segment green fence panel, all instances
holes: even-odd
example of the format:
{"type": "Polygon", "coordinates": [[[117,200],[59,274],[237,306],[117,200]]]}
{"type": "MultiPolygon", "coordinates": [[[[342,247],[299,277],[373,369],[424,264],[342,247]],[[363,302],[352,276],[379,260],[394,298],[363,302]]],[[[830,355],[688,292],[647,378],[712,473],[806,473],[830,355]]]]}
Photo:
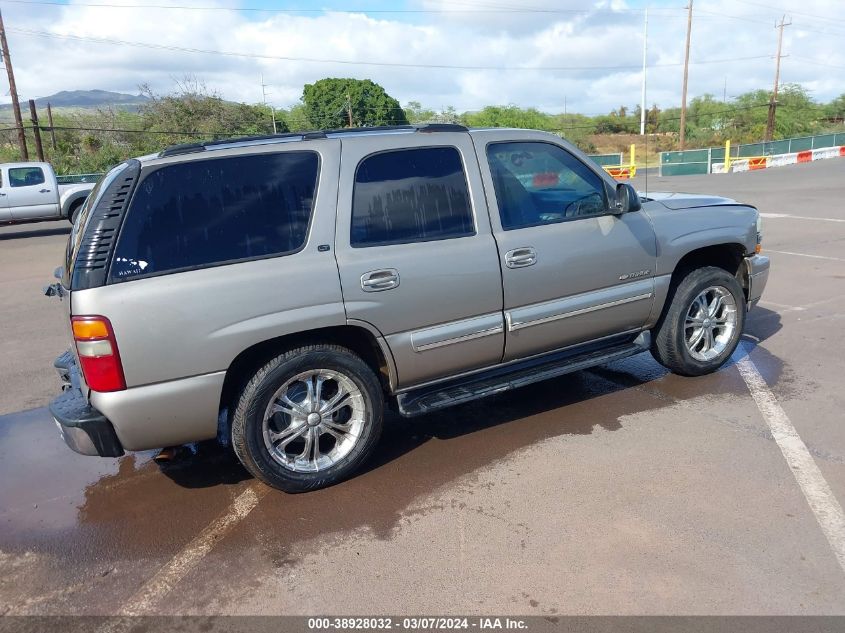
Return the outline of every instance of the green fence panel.
{"type": "Polygon", "coordinates": [[[613,153],[609,154],[588,155],[592,160],[602,167],[607,166],[618,166],[622,164],[622,160],[623,158],[622,153],[613,153]]]}
{"type": "Polygon", "coordinates": [[[707,165],[708,157],[708,149],[700,149],[696,150],[674,151],[661,153],[661,164],[666,165],[692,163],[697,163],[701,162],[707,165]]]}
{"type": "Polygon", "coordinates": [[[686,163],[664,164],[661,165],[661,176],[695,175],[704,174],[709,173],[709,166],[707,162],[686,163]]]}
{"type": "Polygon", "coordinates": [[[815,136],[813,142],[813,149],[832,147],[836,145],[835,140],[835,134],[829,134],[825,135],[815,136]]]}

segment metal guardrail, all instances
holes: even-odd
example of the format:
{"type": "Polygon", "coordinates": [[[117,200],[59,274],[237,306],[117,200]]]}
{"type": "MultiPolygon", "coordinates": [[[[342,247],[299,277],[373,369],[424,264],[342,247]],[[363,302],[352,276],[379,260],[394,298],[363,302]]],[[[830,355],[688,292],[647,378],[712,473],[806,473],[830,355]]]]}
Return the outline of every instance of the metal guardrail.
{"type": "Polygon", "coordinates": [[[78,184],[95,183],[105,174],[99,173],[93,173],[91,174],[79,174],[57,175],[57,180],[58,184],[78,184]]]}

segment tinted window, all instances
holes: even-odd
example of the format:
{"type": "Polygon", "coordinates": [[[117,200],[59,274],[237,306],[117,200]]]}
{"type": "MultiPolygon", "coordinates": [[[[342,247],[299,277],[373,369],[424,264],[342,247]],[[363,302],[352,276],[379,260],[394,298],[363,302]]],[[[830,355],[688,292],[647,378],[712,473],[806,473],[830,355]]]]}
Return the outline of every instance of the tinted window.
{"type": "Polygon", "coordinates": [[[194,161],[163,167],[153,172],[138,185],[120,235],[111,272],[112,278],[123,279],[169,271],[213,265],[217,263],[284,254],[299,250],[305,242],[318,176],[318,156],[312,152],[290,152],[194,161]]]}
{"type": "Polygon", "coordinates": [[[599,215],[607,213],[605,188],[602,178],[574,156],[558,146],[540,142],[521,143],[493,143],[488,146],[487,153],[503,228],[506,230],[599,215]]]}
{"type": "Polygon", "coordinates": [[[359,164],[355,179],[352,214],[351,245],[359,247],[447,239],[475,234],[466,180],[460,156],[456,148],[419,148],[379,153],[366,158],[359,164]]]}
{"type": "Polygon", "coordinates": [[[45,183],[45,177],[42,169],[38,167],[23,167],[19,168],[9,168],[9,183],[11,187],[18,187],[38,185],[45,183]]]}

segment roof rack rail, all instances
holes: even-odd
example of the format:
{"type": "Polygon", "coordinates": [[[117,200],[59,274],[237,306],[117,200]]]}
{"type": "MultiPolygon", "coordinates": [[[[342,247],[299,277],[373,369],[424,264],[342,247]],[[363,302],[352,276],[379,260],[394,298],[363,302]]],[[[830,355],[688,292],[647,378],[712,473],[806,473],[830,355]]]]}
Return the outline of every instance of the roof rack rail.
{"type": "Polygon", "coordinates": [[[426,133],[437,132],[468,132],[469,128],[461,124],[447,123],[430,123],[417,127],[418,131],[426,133]]]}
{"type": "Polygon", "coordinates": [[[290,139],[312,140],[328,138],[329,135],[342,134],[372,133],[382,131],[415,131],[423,133],[450,132],[467,132],[468,128],[462,125],[447,123],[431,123],[422,125],[398,125],[345,128],[265,135],[239,137],[174,145],[167,147],[157,155],[161,158],[205,151],[216,146],[238,144],[246,144],[267,141],[290,139]]]}

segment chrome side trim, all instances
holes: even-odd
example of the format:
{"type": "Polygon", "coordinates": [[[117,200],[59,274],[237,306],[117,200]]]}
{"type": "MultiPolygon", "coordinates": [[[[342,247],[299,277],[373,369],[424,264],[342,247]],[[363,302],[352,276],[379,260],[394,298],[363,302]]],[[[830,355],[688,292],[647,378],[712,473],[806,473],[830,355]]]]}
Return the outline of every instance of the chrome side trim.
{"type": "Polygon", "coordinates": [[[472,340],[503,333],[504,331],[502,312],[496,312],[450,322],[410,332],[410,345],[414,352],[422,352],[472,340]]]}
{"type": "Polygon", "coordinates": [[[465,335],[431,343],[420,345],[414,344],[414,351],[421,352],[449,345],[501,333],[504,331],[502,325],[465,335]]]}
{"type": "Polygon", "coordinates": [[[588,307],[562,313],[529,321],[517,322],[513,322],[510,313],[506,313],[506,319],[508,326],[508,331],[514,331],[563,319],[629,303],[652,298],[653,292],[646,293],[588,307]]]}
{"type": "Polygon", "coordinates": [[[467,377],[487,371],[496,367],[506,367],[526,361],[587,344],[594,343],[617,337],[626,335],[643,334],[642,328],[636,328],[593,339],[556,348],[547,351],[518,358],[502,363],[495,363],[474,369],[418,383],[398,389],[394,390],[393,395],[398,395],[452,380],[467,377]]]}

